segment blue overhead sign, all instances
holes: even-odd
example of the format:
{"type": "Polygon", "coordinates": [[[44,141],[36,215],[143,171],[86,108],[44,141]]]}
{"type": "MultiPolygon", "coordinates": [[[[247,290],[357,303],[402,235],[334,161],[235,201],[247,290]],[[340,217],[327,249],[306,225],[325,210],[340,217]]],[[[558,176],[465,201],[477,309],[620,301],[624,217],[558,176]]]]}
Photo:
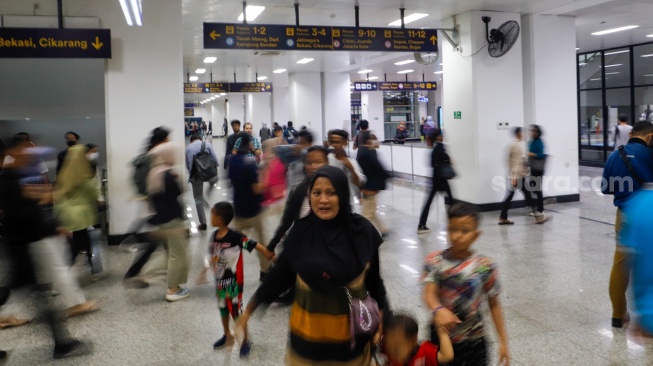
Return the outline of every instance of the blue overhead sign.
{"type": "Polygon", "coordinates": [[[438,51],[437,42],[437,29],[402,29],[394,28],[344,27],[317,26],[305,25],[300,26],[233,23],[203,23],[204,49],[285,50],[317,50],[340,51],[388,51],[411,52],[434,52],[438,51]]]}
{"type": "Polygon", "coordinates": [[[353,82],[354,90],[359,91],[374,91],[378,90],[389,91],[399,91],[406,90],[404,91],[423,90],[437,90],[437,83],[433,81],[429,82],[422,81],[424,82],[353,82]]]}
{"type": "Polygon", "coordinates": [[[0,58],[111,58],[111,46],[110,29],[62,29],[38,28],[0,28],[0,58]]]}

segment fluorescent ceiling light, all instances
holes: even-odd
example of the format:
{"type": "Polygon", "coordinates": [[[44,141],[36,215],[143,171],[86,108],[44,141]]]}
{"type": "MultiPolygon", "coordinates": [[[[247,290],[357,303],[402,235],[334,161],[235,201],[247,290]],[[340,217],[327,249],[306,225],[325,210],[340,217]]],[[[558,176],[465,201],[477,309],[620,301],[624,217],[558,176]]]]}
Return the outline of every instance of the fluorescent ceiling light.
{"type": "Polygon", "coordinates": [[[205,63],[214,63],[217,59],[217,57],[207,57],[202,61],[205,63]]]}
{"type": "Polygon", "coordinates": [[[624,65],[622,64],[611,64],[613,65],[608,65],[604,66],[605,68],[614,67],[618,67],[624,65]]]}
{"type": "Polygon", "coordinates": [[[214,100],[217,98],[214,96],[213,96],[209,99],[214,100]]]}
{"type": "Polygon", "coordinates": [[[287,71],[286,69],[280,68],[282,69],[277,69],[273,71],[273,73],[278,74],[278,73],[282,73],[287,71]]]}
{"type": "Polygon", "coordinates": [[[126,0],[119,0],[127,23],[129,26],[133,26],[133,22],[130,14],[129,9],[127,5],[126,0]]]}
{"type": "Polygon", "coordinates": [[[443,63],[438,64],[441,66],[443,66],[443,63]]]}
{"type": "Polygon", "coordinates": [[[653,74],[646,74],[648,75],[644,75],[644,77],[652,77],[653,75],[653,74]]]}
{"type": "Polygon", "coordinates": [[[202,74],[206,72],[206,69],[200,68],[198,69],[196,69],[195,72],[197,74],[202,74]]]}
{"type": "Polygon", "coordinates": [[[653,34],[649,34],[651,35],[647,35],[646,37],[650,37],[653,38],[653,34]]]}
{"type": "Polygon", "coordinates": [[[621,72],[611,72],[609,73],[605,73],[605,75],[611,75],[618,74],[621,72]]]}
{"type": "Polygon", "coordinates": [[[433,73],[435,74],[443,74],[443,71],[437,71],[435,72],[433,73]]]}
{"type": "Polygon", "coordinates": [[[220,93],[221,96],[225,96],[227,94],[225,93],[220,93]]]}
{"type": "Polygon", "coordinates": [[[314,61],[314,58],[304,58],[299,60],[295,63],[300,64],[306,64],[310,62],[314,61]]]}
{"type": "Polygon", "coordinates": [[[364,69],[366,70],[362,70],[357,73],[360,74],[366,74],[374,71],[370,69],[364,69]]]}
{"type": "Polygon", "coordinates": [[[257,79],[259,81],[265,80],[269,77],[265,76],[258,76],[257,79]]]}
{"type": "Polygon", "coordinates": [[[400,66],[398,65],[403,65],[408,64],[416,61],[414,60],[405,60],[403,61],[402,61],[394,63],[394,64],[400,66]]]}
{"type": "Polygon", "coordinates": [[[645,58],[648,57],[653,57],[653,54],[647,54],[645,55],[644,55],[639,56],[645,58]]]}
{"type": "Polygon", "coordinates": [[[595,35],[603,35],[617,32],[622,31],[633,29],[639,27],[638,25],[630,25],[622,27],[621,27],[605,30],[592,33],[590,34],[595,35]]]}
{"type": "MultiPolygon", "coordinates": [[[[412,14],[404,17],[404,24],[407,24],[423,18],[428,16],[430,14],[420,13],[414,13],[412,14]]],[[[401,19],[392,22],[387,25],[391,26],[401,26],[401,19]]]]}
{"type": "Polygon", "coordinates": [[[132,13],[134,16],[135,21],[138,26],[142,26],[141,15],[142,15],[141,4],[141,0],[131,0],[131,7],[132,13]]]}
{"type": "Polygon", "coordinates": [[[588,79],[591,81],[599,81],[602,79],[600,78],[596,78],[592,79],[588,79]]]}
{"type": "Polygon", "coordinates": [[[621,51],[617,51],[609,52],[604,54],[605,56],[619,54],[623,53],[627,53],[631,51],[628,50],[619,50],[621,51]]]}
{"type": "Polygon", "coordinates": [[[580,50],[580,48],[575,48],[575,50],[580,50]]]}
{"type": "Polygon", "coordinates": [[[198,80],[198,76],[190,76],[189,79],[191,81],[196,81],[198,80]]]}
{"type": "Polygon", "coordinates": [[[401,70],[403,71],[399,71],[396,73],[400,74],[404,74],[413,72],[415,70],[401,70]]]}
{"type": "MultiPolygon", "coordinates": [[[[247,17],[247,21],[252,21],[256,19],[265,9],[265,6],[248,5],[246,8],[247,17]]],[[[239,21],[243,21],[244,16],[242,12],[237,19],[239,21]]]]}
{"type": "Polygon", "coordinates": [[[379,78],[378,76],[371,76],[373,77],[369,77],[368,80],[375,80],[379,78]]]}

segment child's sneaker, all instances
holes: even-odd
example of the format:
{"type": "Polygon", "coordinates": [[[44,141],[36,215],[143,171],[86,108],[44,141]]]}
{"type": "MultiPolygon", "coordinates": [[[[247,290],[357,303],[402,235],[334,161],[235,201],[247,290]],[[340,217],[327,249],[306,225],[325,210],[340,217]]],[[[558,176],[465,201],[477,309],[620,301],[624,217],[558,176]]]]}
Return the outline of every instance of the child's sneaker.
{"type": "Polygon", "coordinates": [[[244,341],[241,346],[240,351],[240,356],[241,358],[249,356],[249,354],[251,350],[251,343],[247,341],[244,341]]]}
{"type": "Polygon", "coordinates": [[[228,340],[227,339],[226,335],[225,335],[213,344],[213,348],[215,349],[219,349],[224,348],[224,347],[233,345],[234,341],[233,337],[228,340]]]}

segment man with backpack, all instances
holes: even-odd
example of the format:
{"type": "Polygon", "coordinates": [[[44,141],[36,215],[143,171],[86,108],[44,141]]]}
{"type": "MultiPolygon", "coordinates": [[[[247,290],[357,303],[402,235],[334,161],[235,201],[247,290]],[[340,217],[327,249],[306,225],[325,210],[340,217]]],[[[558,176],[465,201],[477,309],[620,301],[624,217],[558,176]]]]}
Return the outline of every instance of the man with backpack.
{"type": "Polygon", "coordinates": [[[208,198],[212,189],[218,181],[217,169],[218,163],[218,159],[212,145],[202,141],[201,135],[192,135],[190,143],[186,148],[186,165],[189,175],[198,217],[200,223],[198,230],[207,230],[206,216],[204,206],[207,203],[203,195],[203,188],[204,182],[209,182],[209,187],[206,194],[208,198]]]}

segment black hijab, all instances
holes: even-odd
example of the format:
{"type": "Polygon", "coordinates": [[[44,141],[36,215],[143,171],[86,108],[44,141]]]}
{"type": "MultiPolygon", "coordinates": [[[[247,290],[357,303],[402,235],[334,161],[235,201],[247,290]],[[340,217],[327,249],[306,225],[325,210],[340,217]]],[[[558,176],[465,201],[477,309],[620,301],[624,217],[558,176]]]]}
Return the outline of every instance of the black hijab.
{"type": "Polygon", "coordinates": [[[309,185],[309,197],[316,180],[320,178],[326,178],[330,180],[337,193],[339,202],[339,210],[335,218],[328,220],[323,220],[317,217],[311,207],[311,213],[306,217],[296,222],[285,241],[288,245],[283,254],[287,254],[287,259],[303,280],[313,289],[326,290],[341,288],[361,274],[369,262],[373,260],[382,241],[378,232],[368,220],[357,214],[352,213],[350,202],[350,194],[347,177],[342,170],[331,166],[326,166],[321,168],[316,172],[309,185]]]}

